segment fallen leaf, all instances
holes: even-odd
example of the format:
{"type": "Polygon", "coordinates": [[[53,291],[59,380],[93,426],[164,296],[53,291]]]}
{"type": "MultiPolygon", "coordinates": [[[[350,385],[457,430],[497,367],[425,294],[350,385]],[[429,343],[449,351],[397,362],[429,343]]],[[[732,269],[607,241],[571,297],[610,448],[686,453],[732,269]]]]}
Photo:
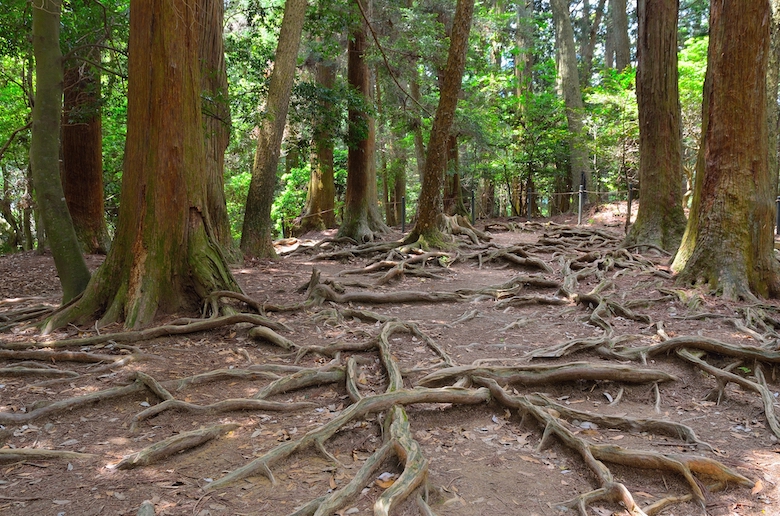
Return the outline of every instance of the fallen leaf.
{"type": "Polygon", "coordinates": [[[532,457],[524,455],[520,455],[520,458],[525,461],[531,463],[540,464],[542,463],[538,460],[532,457]]]}
{"type": "Polygon", "coordinates": [[[377,486],[383,489],[386,489],[393,485],[395,481],[394,479],[390,479],[386,480],[376,479],[375,482],[377,486]]]}

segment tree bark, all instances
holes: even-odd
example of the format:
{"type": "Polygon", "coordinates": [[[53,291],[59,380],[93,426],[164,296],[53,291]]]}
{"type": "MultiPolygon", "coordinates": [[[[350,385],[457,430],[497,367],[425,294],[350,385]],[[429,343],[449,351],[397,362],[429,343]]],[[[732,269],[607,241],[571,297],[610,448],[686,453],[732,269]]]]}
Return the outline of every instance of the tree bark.
{"type": "Polygon", "coordinates": [[[224,3],[219,1],[200,0],[198,4],[198,24],[200,28],[199,49],[199,59],[201,67],[202,114],[204,133],[205,165],[207,190],[207,210],[212,223],[215,238],[229,258],[238,258],[231,232],[224,190],[224,155],[230,139],[231,117],[228,99],[228,88],[223,39],[224,3]]]}
{"type": "Polygon", "coordinates": [[[285,2],[283,19],[276,51],[274,66],[270,82],[265,117],[260,128],[249,190],[247,198],[240,248],[246,256],[261,258],[277,257],[272,244],[272,231],[271,208],[275,193],[277,169],[285,124],[295,73],[298,52],[307,4],[307,0],[289,0],[285,2]]]}
{"type": "Polygon", "coordinates": [[[71,66],[64,72],[64,105],[63,109],[61,174],[64,194],[73,222],[75,231],[83,252],[106,254],[110,245],[104,214],[103,169],[102,162],[102,128],[100,104],[100,77],[96,70],[88,66],[71,66]]]}
{"type": "Polygon", "coordinates": [[[612,4],[611,9],[612,24],[611,31],[613,37],[615,61],[615,67],[618,71],[622,71],[631,65],[630,57],[631,53],[630,42],[628,32],[628,23],[627,4],[626,0],[609,0],[612,4]]]}
{"type": "Polygon", "coordinates": [[[458,140],[456,135],[451,134],[448,141],[447,148],[447,167],[444,198],[444,212],[449,215],[459,215],[466,216],[469,214],[463,199],[459,165],[459,155],[458,140]]]}
{"type": "Polygon", "coordinates": [[[514,72],[516,80],[516,96],[521,100],[520,105],[521,110],[525,107],[522,98],[527,94],[531,92],[532,80],[532,73],[534,41],[534,33],[535,29],[533,17],[533,4],[528,0],[520,0],[516,5],[517,13],[516,12],[517,27],[515,35],[515,42],[518,50],[514,56],[514,72]]]}
{"type": "MultiPolygon", "coordinates": [[[[426,150],[422,129],[422,121],[420,115],[416,113],[412,117],[410,125],[413,132],[414,147],[419,181],[422,183],[424,175],[426,150]]],[[[415,76],[410,83],[410,93],[413,98],[418,104],[421,100],[420,90],[419,81],[416,70],[414,72],[415,76]]]]}
{"type": "Polygon", "coordinates": [[[30,160],[35,186],[36,199],[48,236],[52,254],[63,291],[63,303],[68,302],[83,291],[90,279],[90,275],[80,248],[64,196],[60,175],[59,157],[62,108],[62,58],[59,43],[61,0],[34,0],[32,29],[35,60],[36,87],[30,153],[30,160]]]}
{"type": "Polygon", "coordinates": [[[686,223],[682,203],[682,187],[683,177],[682,162],[681,117],[679,102],[677,62],[677,34],[678,0],[639,0],[638,5],[639,24],[638,43],[637,97],[639,106],[640,202],[636,222],[632,227],[626,239],[626,244],[646,244],[655,245],[674,253],[679,245],[686,223]]]}
{"type": "Polygon", "coordinates": [[[565,102],[569,137],[570,161],[570,178],[572,186],[585,183],[586,188],[592,188],[592,177],[586,142],[586,135],[582,119],[584,107],[579,80],[573,30],[569,13],[568,0],[551,0],[555,28],[558,71],[558,90],[565,102]]]}
{"type": "Polygon", "coordinates": [[[315,75],[318,86],[325,95],[319,102],[318,112],[314,122],[313,135],[315,150],[313,158],[305,208],[301,220],[301,232],[331,228],[336,227],[335,212],[334,153],[334,143],[330,134],[334,122],[332,115],[333,105],[327,98],[327,93],[334,88],[336,77],[336,65],[335,61],[317,61],[315,75]]]}
{"type": "Polygon", "coordinates": [[[772,181],[772,191],[779,195],[778,182],[780,171],[779,161],[780,145],[780,109],[778,105],[778,89],[780,82],[780,0],[771,0],[772,19],[771,24],[771,37],[767,76],[767,99],[768,121],[769,155],[769,168],[772,181]]]}
{"type": "Polygon", "coordinates": [[[200,96],[201,88],[198,52],[197,0],[135,0],[131,3],[128,75],[128,121],[125,162],[116,237],[104,263],[95,274],[81,299],[47,321],[46,332],[73,321],[80,322],[103,312],[101,323],[108,323],[123,319],[127,328],[137,328],[151,324],[156,314],[198,310],[204,298],[214,290],[240,290],[230,272],[220,247],[215,241],[206,205],[207,197],[200,96]]]}
{"type": "Polygon", "coordinates": [[[589,21],[587,28],[587,34],[583,34],[583,39],[581,47],[581,71],[580,76],[582,88],[590,86],[592,69],[593,57],[598,36],[598,32],[604,13],[606,0],[599,0],[594,13],[594,18],[591,24],[589,21]]]}
{"type": "Polygon", "coordinates": [[[755,296],[780,296],[780,278],[773,247],[774,195],[768,164],[766,77],[770,38],[771,14],[769,0],[756,0],[751,2],[712,2],[710,14],[710,37],[705,90],[703,172],[697,175],[693,204],[685,235],[671,268],[679,273],[678,281],[682,283],[705,281],[714,290],[731,299],[754,299],[755,296]]]}
{"type": "MultiPolygon", "coordinates": [[[[386,232],[387,228],[380,218],[377,203],[376,168],[374,163],[375,155],[375,122],[362,106],[352,105],[348,111],[348,146],[347,183],[343,219],[338,235],[352,238],[360,243],[372,240],[375,232],[386,232]]],[[[367,42],[365,21],[361,18],[360,22],[353,28],[348,47],[348,83],[367,106],[371,102],[370,83],[370,75],[365,56],[367,42]]]]}
{"type": "Polygon", "coordinates": [[[447,144],[458,100],[465,63],[468,40],[474,8],[474,0],[458,0],[452,27],[447,63],[441,87],[439,101],[430,134],[419,202],[417,221],[407,241],[423,240],[432,246],[442,245],[441,225],[442,207],[442,189],[447,161],[447,144]]]}

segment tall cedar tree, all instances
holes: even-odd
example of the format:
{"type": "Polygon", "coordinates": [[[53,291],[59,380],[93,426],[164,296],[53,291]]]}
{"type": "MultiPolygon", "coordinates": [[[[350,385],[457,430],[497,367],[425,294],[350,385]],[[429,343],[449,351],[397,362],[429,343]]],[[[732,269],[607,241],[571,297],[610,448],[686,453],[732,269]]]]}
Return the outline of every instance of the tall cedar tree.
{"type": "MultiPolygon", "coordinates": [[[[62,135],[61,174],[64,194],[77,236],[83,252],[105,254],[109,246],[109,239],[104,212],[103,172],[102,153],[102,128],[100,104],[100,74],[94,67],[76,62],[69,64],[64,73],[64,83],[62,135]]],[[[99,52],[95,51],[91,59],[99,61],[99,52]]]]}
{"type": "Polygon", "coordinates": [[[156,314],[195,310],[209,293],[215,290],[240,290],[229,270],[219,245],[215,243],[206,205],[206,189],[200,92],[201,88],[198,49],[197,0],[135,0],[131,3],[130,18],[127,140],[120,206],[116,236],[105,262],[94,275],[81,299],[49,320],[46,331],[103,312],[102,324],[124,319],[127,328],[142,327],[152,322],[156,314]]]}
{"type": "Polygon", "coordinates": [[[443,244],[442,230],[442,190],[448,157],[448,147],[449,131],[452,125],[457,104],[464,70],[469,36],[474,9],[474,0],[458,0],[454,17],[447,62],[439,97],[439,101],[430,134],[420,196],[418,206],[418,217],[415,226],[406,240],[410,242],[416,241],[436,247],[443,244]]]}
{"type": "Polygon", "coordinates": [[[224,1],[200,0],[198,8],[198,24],[200,28],[199,57],[201,68],[202,105],[207,186],[207,207],[214,231],[214,237],[229,257],[234,258],[234,247],[231,234],[224,191],[224,154],[229,142],[231,121],[228,100],[228,87],[223,39],[224,1]]]}
{"type": "Polygon", "coordinates": [[[271,210],[275,192],[277,169],[283,135],[296,68],[298,52],[308,0],[286,0],[284,12],[266,104],[266,112],[258,134],[258,139],[247,200],[240,247],[245,256],[261,258],[272,258],[276,257],[272,242],[272,229],[271,210]]]}
{"type": "Polygon", "coordinates": [[[36,86],[32,125],[32,136],[30,148],[30,160],[35,186],[36,201],[47,233],[52,253],[63,291],[63,302],[69,301],[81,293],[89,281],[90,275],[80,248],[64,196],[60,175],[60,131],[61,127],[63,82],[62,57],[59,40],[61,0],[33,0],[32,20],[33,49],[36,62],[35,70],[36,86]]]}
{"type": "Polygon", "coordinates": [[[626,0],[610,0],[612,24],[610,32],[613,40],[615,60],[615,67],[618,71],[622,71],[631,65],[630,56],[630,41],[628,33],[628,13],[626,0]]]}
{"type": "Polygon", "coordinates": [[[586,136],[583,122],[584,104],[581,92],[578,71],[573,29],[570,17],[568,0],[551,0],[551,4],[555,26],[555,34],[557,54],[558,82],[558,90],[565,103],[567,121],[569,133],[570,167],[570,187],[576,188],[584,181],[586,188],[592,187],[590,162],[585,141],[586,136]]]}
{"type": "MultiPolygon", "coordinates": [[[[311,172],[304,213],[301,218],[300,231],[320,230],[335,227],[335,189],[334,166],[334,143],[331,134],[333,121],[330,115],[334,108],[332,103],[329,99],[330,95],[326,94],[319,101],[313,128],[314,133],[313,137],[315,150],[312,160],[311,172]]],[[[336,63],[332,60],[319,60],[316,64],[316,70],[315,74],[318,87],[327,93],[334,88],[336,76],[336,63]]]]}
{"type": "Polygon", "coordinates": [[[641,201],[636,221],[626,239],[626,244],[653,244],[674,253],[679,246],[686,224],[682,203],[682,185],[683,177],[682,162],[681,117],[679,102],[677,62],[677,34],[678,0],[638,0],[639,25],[638,40],[637,98],[639,107],[640,193],[641,201]]]}
{"type": "Polygon", "coordinates": [[[708,66],[705,82],[703,120],[703,164],[696,178],[693,203],[684,238],[671,268],[679,273],[678,282],[683,283],[706,282],[712,289],[731,299],[752,299],[756,296],[780,296],[780,277],[773,247],[774,199],[773,183],[768,164],[767,95],[767,63],[769,50],[771,13],[769,1],[733,2],[713,0],[711,4],[708,66]]]}
{"type": "Polygon", "coordinates": [[[359,242],[372,240],[375,232],[386,232],[387,228],[381,218],[377,205],[376,168],[374,164],[376,141],[375,121],[366,108],[371,102],[370,72],[365,57],[367,46],[366,21],[361,17],[360,22],[353,27],[348,46],[347,76],[349,85],[362,100],[364,105],[351,105],[348,111],[348,144],[347,183],[342,224],[337,235],[349,237],[359,242]]]}

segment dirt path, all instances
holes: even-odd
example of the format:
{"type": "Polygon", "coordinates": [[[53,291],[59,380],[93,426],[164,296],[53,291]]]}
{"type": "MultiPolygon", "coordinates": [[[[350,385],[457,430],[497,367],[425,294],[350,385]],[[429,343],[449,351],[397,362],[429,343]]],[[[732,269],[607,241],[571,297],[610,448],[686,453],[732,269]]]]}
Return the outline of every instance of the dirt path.
{"type": "MultiPolygon", "coordinates": [[[[17,325],[0,334],[0,453],[0,515],[135,515],[147,499],[157,515],[288,515],[304,504],[347,486],[368,460],[378,463],[350,501],[329,514],[373,514],[375,503],[407,481],[397,453],[380,457],[384,444],[411,457],[406,469],[427,468],[429,508],[437,515],[550,515],[578,513],[561,505],[605,485],[577,447],[585,443],[641,508],[669,496],[694,496],[661,512],[668,515],[777,515],[780,450],[760,394],[730,380],[719,394],[717,380],[674,350],[655,355],[655,346],[681,340],[694,356],[757,385],[765,378],[772,412],[780,385],[776,375],[778,303],[758,307],[736,304],[674,286],[659,255],[617,251],[618,227],[598,226],[577,245],[560,226],[512,225],[491,228],[493,248],[460,248],[457,254],[428,257],[376,287],[390,269],[357,272],[379,258],[375,255],[322,260],[318,254],[297,252],[278,261],[246,264],[233,270],[249,297],[267,306],[265,316],[294,347],[291,351],[250,336],[251,323],[233,324],[202,332],[132,341],[113,340],[57,347],[49,341],[98,336],[94,328],[72,328],[46,338],[17,325]],[[696,498],[694,485],[709,486],[712,479],[697,469],[695,485],[665,466],[643,469],[652,454],[694,464],[693,456],[711,459],[750,481],[696,498]],[[150,464],[122,470],[116,465],[131,454],[175,436],[212,427],[199,446],[191,443],[150,464]],[[317,372],[316,386],[280,388],[261,398],[254,397],[278,378],[295,374],[298,379],[317,372]],[[394,415],[389,407],[350,417],[355,406],[381,401],[396,392],[406,416],[394,415]],[[300,448],[272,459],[244,478],[222,483],[227,474],[298,443],[300,448]],[[548,381],[525,369],[588,362],[586,373],[574,366],[548,381]],[[459,382],[471,394],[485,398],[443,402],[442,388],[459,382]],[[767,360],[736,356],[725,348],[701,348],[704,341],[765,352],[767,360]],[[320,450],[304,440],[329,424],[339,427],[320,450]],[[510,382],[504,402],[483,378],[493,373],[501,385],[510,382]],[[522,376],[508,380],[500,366],[523,367],[522,376]],[[419,384],[430,389],[430,398],[409,401],[419,384]],[[608,444],[634,452],[622,464],[608,444]],[[367,302],[377,295],[401,296],[396,303],[367,302]],[[388,418],[398,422],[408,417],[409,429],[390,429],[388,418]],[[51,450],[59,456],[22,455],[23,450],[51,450]],[[454,297],[419,303],[420,293],[454,297]],[[662,428],[636,420],[660,420],[677,426],[662,428]],[[637,378],[643,369],[662,376],[651,380],[637,378]],[[320,272],[318,287],[307,285],[315,268],[320,272]],[[603,366],[624,368],[619,372],[590,372],[603,366]],[[686,426],[695,432],[696,441],[679,432],[686,426]],[[525,263],[495,252],[510,250],[525,263]],[[303,303],[324,294],[321,304],[303,303]],[[416,449],[425,463],[413,463],[416,449]]],[[[56,304],[59,292],[51,258],[30,253],[0,257],[0,317],[28,307],[56,304]]],[[[587,515],[629,514],[621,505],[600,499],[588,503],[587,515]]],[[[422,514],[415,495],[395,506],[392,514],[422,514]]],[[[239,309],[252,311],[240,301],[222,299],[239,309]]],[[[100,328],[101,336],[119,328],[100,328]]]]}

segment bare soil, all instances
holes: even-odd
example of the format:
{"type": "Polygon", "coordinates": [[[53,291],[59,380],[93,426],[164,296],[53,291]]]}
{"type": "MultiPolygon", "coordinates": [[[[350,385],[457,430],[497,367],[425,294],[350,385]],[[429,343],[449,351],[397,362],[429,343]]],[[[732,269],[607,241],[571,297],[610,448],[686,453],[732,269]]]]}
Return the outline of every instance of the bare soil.
{"type": "MultiPolygon", "coordinates": [[[[640,299],[632,311],[647,317],[638,321],[612,310],[600,314],[612,330],[594,323],[594,307],[570,298],[563,304],[509,303],[499,295],[472,295],[456,301],[373,304],[325,302],[285,311],[268,310],[267,317],[290,328],[278,332],[298,348],[371,342],[384,324],[354,316],[335,318],[336,310],[365,310],[414,324],[458,365],[561,364],[576,361],[654,369],[675,375],[676,381],[657,383],[660,402],[653,383],[574,379],[530,386],[514,382],[506,392],[518,396],[538,392],[564,407],[605,415],[673,421],[689,426],[708,447],[654,431],[613,428],[563,415],[546,407],[574,436],[590,443],[619,445],[624,449],[713,458],[751,480],[751,485],[730,485],[702,500],[676,503],[659,513],[673,516],[780,514],[777,485],[780,478],[780,444],[768,425],[760,395],[729,382],[720,403],[708,395],[718,385],[714,378],[672,353],[649,357],[646,364],[584,350],[561,358],[530,359],[530,353],[576,339],[633,336],[618,344],[628,347],[652,346],[669,337],[704,337],[735,345],[778,351],[776,328],[750,317],[760,312],[765,322],[780,317],[778,302],[768,300],[760,306],[728,302],[695,289],[681,289],[667,275],[666,257],[658,253],[631,251],[633,258],[645,260],[633,268],[603,260],[577,282],[575,294],[586,294],[605,281],[599,295],[623,306],[640,299]]],[[[296,411],[244,410],[201,412],[173,408],[139,420],[137,414],[163,401],[149,389],[140,389],[123,396],[87,402],[25,421],[6,419],[0,426],[0,451],[40,449],[91,454],[84,457],[0,457],[0,513],[4,515],[135,515],[147,500],[157,515],[288,515],[307,502],[344,487],[382,443],[384,412],[354,419],[323,444],[331,458],[311,446],[269,466],[276,483],[260,472],[213,490],[209,485],[250,461],[335,419],[353,404],[342,381],[272,395],[269,401],[312,403],[296,411]],[[177,434],[220,424],[236,424],[235,428],[201,445],[135,469],[115,468],[124,457],[177,434]]],[[[43,337],[34,327],[12,325],[0,337],[0,416],[31,414],[49,404],[127,385],[141,372],[162,383],[216,370],[244,371],[265,364],[316,368],[358,357],[357,387],[365,398],[386,391],[389,379],[376,350],[342,352],[336,357],[313,352],[302,355],[249,337],[250,323],[240,323],[188,335],[172,335],[146,340],[56,348],[56,341],[98,335],[95,327],[71,327],[43,337]],[[136,358],[125,363],[64,361],[54,356],[22,356],[22,343],[38,343],[34,351],[63,351],[136,358]],[[72,372],[70,377],[47,376],[42,370],[72,372]]],[[[412,435],[428,460],[428,503],[434,514],[468,516],[494,514],[541,515],[578,514],[561,504],[599,487],[599,481],[578,452],[554,437],[538,449],[545,428],[533,417],[494,401],[471,404],[418,403],[406,405],[412,435]]],[[[616,248],[595,244],[556,250],[538,243],[554,226],[514,223],[490,228],[496,249],[520,246],[550,266],[552,273],[501,260],[431,260],[426,267],[432,278],[407,274],[385,286],[374,285],[386,271],[336,275],[377,261],[374,255],[321,261],[316,254],[296,252],[279,260],[246,263],[232,270],[247,295],[262,304],[290,305],[307,301],[305,288],[314,268],[347,293],[446,292],[500,285],[521,273],[563,282],[566,265],[590,252],[603,253],[616,248]]],[[[0,318],[28,307],[57,305],[60,292],[51,257],[30,252],[0,257],[0,318]]],[[[605,462],[617,482],[624,483],[640,507],[669,496],[692,492],[682,475],[669,471],[636,466],[605,462]]],[[[404,372],[404,388],[413,388],[427,374],[442,369],[442,359],[421,335],[397,331],[388,338],[392,355],[404,372]]],[[[225,376],[170,392],[177,399],[203,407],[227,399],[251,399],[271,379],[225,376]]],[[[333,514],[374,514],[374,503],[404,469],[396,455],[385,461],[358,495],[333,514]]],[[[706,351],[700,354],[705,361],[756,382],[756,362],[706,351]]],[[[587,228],[621,236],[624,212],[617,205],[591,214],[587,228]]],[[[589,505],[587,515],[629,514],[622,505],[600,499],[589,505]]],[[[764,362],[762,370],[774,398],[780,389],[775,365],[764,362]]],[[[393,515],[422,514],[413,496],[393,510],[393,515]]],[[[526,288],[522,294],[562,297],[554,289],[526,288]]],[[[98,329],[101,335],[122,330],[116,326],[98,329]]],[[[307,235],[310,244],[330,235],[307,235]]],[[[89,256],[90,266],[96,267],[102,258],[89,256]]],[[[577,224],[561,217],[557,224],[577,224]]],[[[475,251],[461,247],[461,256],[475,251]]],[[[236,309],[251,310],[234,301],[236,309]]]]}

